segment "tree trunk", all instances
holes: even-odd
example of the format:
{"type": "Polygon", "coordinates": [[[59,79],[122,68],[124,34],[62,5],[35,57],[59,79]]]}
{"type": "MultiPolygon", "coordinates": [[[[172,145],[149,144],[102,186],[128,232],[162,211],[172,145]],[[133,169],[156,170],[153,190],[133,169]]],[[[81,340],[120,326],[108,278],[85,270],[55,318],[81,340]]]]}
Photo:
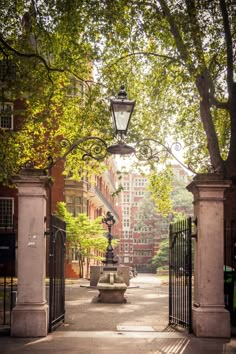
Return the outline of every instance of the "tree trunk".
{"type": "Polygon", "coordinates": [[[79,274],[80,278],[83,278],[83,259],[80,255],[79,260],[79,274]]]}
{"type": "Polygon", "coordinates": [[[229,98],[229,112],[230,114],[231,128],[230,145],[229,150],[228,157],[225,164],[225,177],[232,180],[232,187],[226,191],[225,196],[225,218],[230,224],[234,220],[236,220],[236,202],[235,204],[236,196],[236,103],[235,105],[236,99],[236,83],[233,83],[229,98]]]}
{"type": "Polygon", "coordinates": [[[233,83],[232,88],[229,99],[229,109],[231,128],[230,144],[228,156],[225,166],[226,168],[226,176],[227,178],[231,178],[234,183],[236,184],[236,83],[233,83]]]}
{"type": "Polygon", "coordinates": [[[198,90],[200,97],[201,97],[200,102],[200,115],[201,119],[207,139],[208,145],[207,145],[213,170],[215,172],[219,172],[224,173],[224,166],[223,161],[221,157],[217,136],[213,122],[210,108],[209,89],[209,85],[208,81],[207,72],[200,74],[196,79],[196,86],[198,90]]]}

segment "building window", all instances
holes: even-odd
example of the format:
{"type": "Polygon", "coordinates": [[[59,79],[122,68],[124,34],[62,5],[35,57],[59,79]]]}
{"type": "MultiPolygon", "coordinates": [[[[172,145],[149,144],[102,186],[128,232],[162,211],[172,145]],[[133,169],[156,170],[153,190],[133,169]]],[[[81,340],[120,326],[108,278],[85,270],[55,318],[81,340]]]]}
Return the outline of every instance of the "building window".
{"type": "Polygon", "coordinates": [[[13,198],[0,198],[0,226],[1,228],[12,227],[13,225],[13,216],[14,206],[14,202],[13,198]]]}
{"type": "Polygon", "coordinates": [[[130,190],[130,183],[126,181],[124,181],[123,184],[123,189],[126,191],[130,190]]]}
{"type": "Polygon", "coordinates": [[[125,256],[124,259],[124,263],[129,263],[129,257],[125,256]]]}
{"type": "Polygon", "coordinates": [[[123,234],[124,234],[124,238],[127,239],[129,238],[129,231],[124,231],[123,234]]]}
{"type": "Polygon", "coordinates": [[[125,243],[125,252],[128,252],[129,250],[129,244],[127,243],[125,243]]]}
{"type": "Polygon", "coordinates": [[[129,227],[130,225],[130,223],[129,219],[124,219],[123,222],[123,226],[125,227],[129,227]]]}
{"type": "Polygon", "coordinates": [[[72,257],[72,261],[74,262],[78,262],[79,260],[79,252],[77,248],[71,248],[72,257]]]}
{"type": "Polygon", "coordinates": [[[83,95],[83,90],[84,88],[82,83],[76,79],[75,78],[71,78],[70,80],[70,84],[68,88],[68,96],[71,97],[82,97],[83,95]]]}
{"type": "Polygon", "coordinates": [[[123,202],[126,203],[130,203],[130,195],[128,194],[123,194],[123,202]]]}
{"type": "Polygon", "coordinates": [[[142,190],[136,190],[135,193],[136,196],[143,196],[144,195],[144,191],[142,190]]]}
{"type": "Polygon", "coordinates": [[[0,128],[4,129],[8,129],[12,130],[13,128],[13,103],[6,102],[2,103],[4,102],[0,103],[0,128]]]}
{"type": "Polygon", "coordinates": [[[130,214],[130,208],[125,206],[123,208],[123,215],[125,216],[129,216],[130,214]]]}
{"type": "Polygon", "coordinates": [[[120,244],[120,252],[123,252],[123,244],[120,244]]]}
{"type": "Polygon", "coordinates": [[[74,217],[81,213],[83,213],[83,200],[82,196],[66,196],[65,200],[66,200],[67,209],[74,217]]]}
{"type": "Polygon", "coordinates": [[[146,186],[147,182],[147,179],[145,178],[136,178],[135,181],[135,186],[138,187],[142,187],[146,186]]]}

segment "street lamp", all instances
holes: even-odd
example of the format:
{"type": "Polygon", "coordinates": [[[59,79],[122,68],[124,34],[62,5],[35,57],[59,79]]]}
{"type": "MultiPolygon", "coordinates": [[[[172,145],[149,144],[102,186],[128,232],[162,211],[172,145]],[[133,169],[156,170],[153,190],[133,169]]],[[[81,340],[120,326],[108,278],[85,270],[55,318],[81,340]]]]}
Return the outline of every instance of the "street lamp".
{"type": "Polygon", "coordinates": [[[117,263],[119,261],[115,260],[114,259],[114,255],[113,248],[111,243],[113,238],[111,231],[112,226],[115,224],[115,220],[112,214],[108,211],[105,218],[102,219],[102,222],[107,225],[108,229],[107,240],[108,238],[108,245],[106,251],[105,260],[103,261],[102,262],[107,265],[113,265],[117,263]]]}
{"type": "Polygon", "coordinates": [[[123,138],[127,133],[128,128],[129,124],[134,108],[135,104],[135,100],[129,100],[126,93],[124,84],[122,85],[118,94],[117,97],[110,99],[110,105],[112,114],[113,124],[115,131],[115,133],[118,138],[118,143],[107,148],[107,151],[112,154],[125,155],[135,153],[135,149],[131,146],[127,145],[123,142],[123,138]]]}
{"type": "Polygon", "coordinates": [[[175,159],[179,164],[193,173],[197,173],[189,166],[185,166],[172,151],[174,150],[179,151],[181,148],[181,144],[177,142],[170,144],[164,144],[160,141],[152,138],[145,138],[137,141],[134,147],[125,144],[125,136],[127,133],[132,114],[135,106],[135,101],[127,99],[127,94],[124,85],[121,85],[118,96],[110,99],[110,105],[115,133],[117,140],[116,144],[109,146],[107,144],[102,138],[94,136],[87,136],[78,139],[72,143],[67,138],[62,138],[59,142],[62,147],[66,150],[62,156],[55,161],[53,160],[52,156],[48,156],[49,163],[45,170],[50,169],[58,162],[65,159],[72,152],[77,149],[79,149],[84,152],[82,159],[83,160],[90,158],[97,160],[97,161],[102,160],[106,157],[108,153],[114,155],[129,155],[134,154],[139,161],[153,161],[157,163],[169,156],[175,159]]]}
{"type": "Polygon", "coordinates": [[[122,138],[122,136],[127,134],[127,132],[131,116],[133,112],[135,104],[135,100],[128,100],[124,85],[122,85],[119,92],[117,97],[115,98],[111,98],[110,100],[112,115],[116,135],[120,135],[122,138]]]}

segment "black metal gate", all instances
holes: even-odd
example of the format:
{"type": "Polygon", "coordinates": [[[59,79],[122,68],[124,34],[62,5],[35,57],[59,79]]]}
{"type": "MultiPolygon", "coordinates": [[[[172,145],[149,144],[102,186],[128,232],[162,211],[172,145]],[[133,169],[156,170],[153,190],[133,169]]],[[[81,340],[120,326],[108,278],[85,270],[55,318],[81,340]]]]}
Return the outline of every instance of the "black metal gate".
{"type": "Polygon", "coordinates": [[[16,292],[16,286],[13,282],[13,278],[15,273],[15,233],[2,233],[0,236],[0,325],[7,329],[10,329],[11,321],[11,310],[15,304],[16,292]]]}
{"type": "Polygon", "coordinates": [[[225,305],[226,309],[230,312],[231,322],[232,326],[236,326],[236,220],[225,220],[224,227],[224,295],[225,305]]]}
{"type": "Polygon", "coordinates": [[[66,233],[66,223],[57,217],[52,215],[50,219],[50,229],[49,252],[49,276],[50,280],[49,285],[49,332],[51,332],[64,321],[65,315],[65,255],[66,233]]]}
{"type": "Polygon", "coordinates": [[[190,333],[192,330],[192,316],[191,318],[192,310],[192,221],[190,218],[176,222],[170,225],[169,238],[169,325],[176,325],[188,328],[190,333]]]}

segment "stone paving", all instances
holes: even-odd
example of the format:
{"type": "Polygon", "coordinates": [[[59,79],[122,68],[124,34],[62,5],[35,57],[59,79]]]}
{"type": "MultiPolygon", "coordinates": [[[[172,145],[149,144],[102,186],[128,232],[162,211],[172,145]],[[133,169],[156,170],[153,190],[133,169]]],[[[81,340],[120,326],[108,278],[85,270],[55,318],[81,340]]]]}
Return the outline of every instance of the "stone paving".
{"type": "Polygon", "coordinates": [[[177,328],[174,329],[168,326],[168,285],[163,285],[159,279],[152,275],[145,275],[139,274],[137,278],[132,278],[130,286],[126,293],[127,304],[102,304],[95,301],[98,291],[89,287],[88,281],[80,280],[66,286],[66,322],[54,332],[45,338],[13,338],[5,336],[0,337],[0,354],[41,354],[45,353],[92,354],[116,354],[120,353],[135,354],[205,354],[236,353],[236,339],[221,339],[199,338],[188,334],[185,330],[177,328]]]}

